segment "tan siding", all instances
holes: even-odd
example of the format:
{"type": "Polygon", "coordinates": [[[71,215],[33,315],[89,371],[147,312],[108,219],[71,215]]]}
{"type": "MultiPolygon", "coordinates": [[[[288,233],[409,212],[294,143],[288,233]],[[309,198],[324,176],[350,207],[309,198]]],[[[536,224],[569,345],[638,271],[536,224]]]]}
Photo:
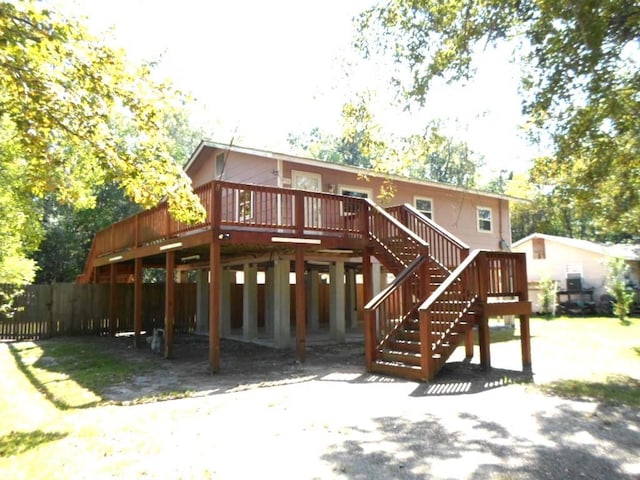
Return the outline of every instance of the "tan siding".
{"type": "MultiPolygon", "coordinates": [[[[227,157],[222,180],[244,183],[275,186],[277,185],[277,161],[274,159],[253,155],[234,152],[229,152],[227,157]]],[[[214,179],[216,158],[219,153],[227,154],[224,150],[214,149],[204,149],[198,158],[187,172],[192,179],[194,187],[201,185],[214,179]]]]}

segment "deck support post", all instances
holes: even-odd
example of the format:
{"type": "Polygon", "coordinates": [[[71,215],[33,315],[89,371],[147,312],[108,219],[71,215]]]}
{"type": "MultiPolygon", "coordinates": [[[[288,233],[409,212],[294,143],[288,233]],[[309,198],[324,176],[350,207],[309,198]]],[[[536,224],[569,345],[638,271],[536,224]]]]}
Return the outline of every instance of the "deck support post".
{"type": "MultiPolygon", "coordinates": [[[[376,344],[376,336],[375,313],[365,309],[364,314],[365,353],[365,358],[366,368],[370,371],[376,358],[375,352],[376,344]]],[[[370,302],[374,295],[374,271],[371,259],[371,248],[365,248],[362,258],[363,288],[364,303],[370,302]]],[[[378,279],[380,277],[378,269],[378,279]]]]}
{"type": "Polygon", "coordinates": [[[208,287],[208,271],[205,269],[199,269],[196,273],[196,333],[200,334],[204,334],[207,332],[208,324],[208,296],[209,292],[208,287]]]}
{"type": "Polygon", "coordinates": [[[220,261],[220,244],[219,239],[214,237],[211,241],[210,246],[210,271],[209,294],[209,359],[210,369],[213,374],[220,370],[220,319],[221,279],[222,275],[220,261]]]}
{"type": "Polygon", "coordinates": [[[357,303],[356,276],[355,268],[345,268],[346,286],[346,311],[347,319],[346,317],[347,328],[356,329],[358,326],[357,303]]]}
{"type": "Polygon", "coordinates": [[[218,301],[220,306],[220,316],[219,320],[220,324],[219,330],[222,337],[227,337],[231,335],[231,294],[232,272],[229,268],[220,268],[220,293],[218,301]]]}
{"type": "Polygon", "coordinates": [[[250,341],[255,340],[258,336],[258,302],[257,279],[257,264],[244,263],[244,271],[243,298],[243,339],[250,341]]]}
{"type": "Polygon", "coordinates": [[[133,310],[134,330],[134,346],[140,348],[143,344],[141,335],[142,327],[143,291],[143,258],[140,257],[135,259],[134,268],[134,306],[133,310]]]}
{"type": "Polygon", "coordinates": [[[114,336],[117,330],[116,319],[117,286],[116,283],[116,264],[112,263],[110,266],[109,277],[110,286],[109,293],[109,314],[108,323],[109,335],[114,336]]]}
{"type": "Polygon", "coordinates": [[[529,319],[529,315],[519,315],[520,323],[520,330],[521,344],[522,360],[523,370],[530,372],[532,367],[531,350],[530,330],[529,319]]]}
{"type": "Polygon", "coordinates": [[[468,362],[473,358],[474,354],[474,330],[471,326],[465,333],[465,357],[468,362]]]}
{"type": "Polygon", "coordinates": [[[345,321],[345,292],[344,265],[344,261],[337,261],[331,263],[329,268],[330,272],[330,334],[331,338],[337,342],[343,342],[346,340],[345,321]]]}
{"type": "Polygon", "coordinates": [[[264,295],[264,316],[265,330],[268,337],[273,337],[274,333],[274,296],[275,270],[273,264],[268,264],[265,272],[264,295]]]}
{"type": "Polygon", "coordinates": [[[305,272],[304,249],[297,246],[295,256],[295,273],[296,277],[295,292],[296,337],[297,356],[300,362],[304,362],[306,355],[306,291],[305,272]]]}
{"type": "Polygon", "coordinates": [[[319,330],[319,295],[320,285],[318,272],[312,269],[309,269],[307,275],[306,281],[307,285],[307,316],[308,326],[310,330],[319,330]]]}
{"type": "Polygon", "coordinates": [[[289,280],[290,266],[290,260],[274,260],[274,285],[273,289],[274,299],[273,305],[274,325],[274,346],[277,348],[285,348],[289,347],[291,334],[290,321],[290,284],[289,280]]]}
{"type": "Polygon", "coordinates": [[[175,317],[175,251],[167,251],[165,261],[166,261],[165,298],[165,311],[164,334],[164,356],[168,359],[173,358],[174,329],[175,317]]]}
{"type": "Polygon", "coordinates": [[[483,369],[487,370],[491,368],[490,347],[490,331],[489,329],[488,316],[483,312],[478,315],[478,331],[480,355],[480,362],[483,369]]]}

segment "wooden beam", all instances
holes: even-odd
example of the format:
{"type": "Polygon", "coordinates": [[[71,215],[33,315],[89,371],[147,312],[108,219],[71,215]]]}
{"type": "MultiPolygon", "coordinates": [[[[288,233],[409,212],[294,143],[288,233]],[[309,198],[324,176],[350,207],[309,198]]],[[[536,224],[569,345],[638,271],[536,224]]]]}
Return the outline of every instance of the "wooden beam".
{"type": "Polygon", "coordinates": [[[175,317],[175,251],[168,251],[166,254],[166,263],[165,296],[165,302],[164,349],[164,356],[168,359],[173,358],[174,329],[175,317]]]}
{"type": "Polygon", "coordinates": [[[134,319],[134,346],[139,348],[143,344],[141,336],[142,327],[143,293],[143,258],[136,258],[134,265],[134,313],[133,311],[134,319]]]}
{"type": "Polygon", "coordinates": [[[306,355],[306,292],[305,271],[304,250],[301,246],[296,248],[295,264],[296,286],[295,284],[296,333],[296,338],[297,354],[300,362],[304,362],[306,355]]]}
{"type": "Polygon", "coordinates": [[[531,371],[532,366],[531,351],[530,329],[529,320],[529,315],[520,315],[520,328],[521,346],[522,358],[523,370],[527,371],[531,371]]]}
{"type": "Polygon", "coordinates": [[[530,315],[532,312],[531,302],[527,301],[508,301],[504,302],[500,302],[488,303],[484,304],[485,314],[489,317],[508,315],[530,315]]]}
{"type": "Polygon", "coordinates": [[[478,315],[478,331],[480,355],[480,362],[483,369],[487,369],[491,368],[490,345],[490,332],[488,322],[488,317],[484,312],[479,314],[478,315]]]}
{"type": "MultiPolygon", "coordinates": [[[[364,310],[365,356],[366,368],[370,371],[376,358],[376,336],[375,313],[368,310],[364,310]]],[[[364,305],[373,298],[373,272],[371,260],[371,248],[366,248],[363,253],[362,260],[363,282],[363,299],[364,305]]]]}
{"type": "Polygon", "coordinates": [[[210,257],[209,312],[209,359],[210,369],[212,373],[219,372],[220,368],[220,306],[221,276],[220,253],[220,241],[216,238],[212,238],[210,244],[210,257]]]}
{"type": "Polygon", "coordinates": [[[109,292],[109,317],[108,322],[109,334],[113,336],[117,333],[116,316],[117,289],[116,280],[116,267],[115,263],[110,265],[109,276],[110,289],[109,292]]]}

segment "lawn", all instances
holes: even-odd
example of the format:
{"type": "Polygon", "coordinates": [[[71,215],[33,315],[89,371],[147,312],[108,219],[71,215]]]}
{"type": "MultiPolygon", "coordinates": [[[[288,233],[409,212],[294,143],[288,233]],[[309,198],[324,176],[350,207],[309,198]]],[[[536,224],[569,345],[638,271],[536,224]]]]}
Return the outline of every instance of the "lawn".
{"type": "MultiPolygon", "coordinates": [[[[116,385],[126,384],[135,375],[143,375],[153,369],[166,368],[167,362],[146,352],[127,351],[127,356],[114,354],[114,350],[104,347],[106,340],[98,338],[70,338],[46,341],[0,344],[0,375],[2,379],[0,405],[0,478],[68,478],[70,471],[53,472],[42,467],[53,460],[68,457],[70,451],[107,461],[112,455],[124,464],[134,461],[130,455],[156,454],[161,447],[153,442],[153,436],[138,435],[138,430],[145,434],[149,427],[139,419],[135,406],[124,407],[106,399],[103,394],[116,385]]],[[[615,318],[558,318],[550,320],[535,318],[531,322],[534,382],[526,387],[532,396],[544,395],[556,398],[578,399],[635,411],[640,407],[640,320],[634,318],[629,326],[622,326],[615,318]]],[[[500,368],[501,355],[519,362],[519,330],[497,329],[492,332],[492,357],[494,366],[500,368]]],[[[163,428],[162,423],[187,414],[173,403],[170,420],[153,410],[150,419],[157,428],[163,428]]],[[[201,392],[178,388],[172,397],[202,396],[201,392]]],[[[268,398],[262,406],[276,412],[280,400],[268,398]]],[[[209,389],[221,378],[202,375],[209,389]]],[[[391,389],[406,383],[381,382],[379,387],[391,389]]],[[[331,383],[309,384],[307,388],[330,389],[331,383]]],[[[519,386],[511,385],[500,390],[505,393],[519,386]]],[[[148,403],[153,397],[131,403],[148,403]]],[[[218,396],[216,402],[224,402],[225,396],[218,396]]],[[[113,463],[105,463],[105,468],[113,468],[113,463]]],[[[203,476],[204,469],[192,478],[203,476]]],[[[351,389],[365,388],[353,384],[351,389]]]]}

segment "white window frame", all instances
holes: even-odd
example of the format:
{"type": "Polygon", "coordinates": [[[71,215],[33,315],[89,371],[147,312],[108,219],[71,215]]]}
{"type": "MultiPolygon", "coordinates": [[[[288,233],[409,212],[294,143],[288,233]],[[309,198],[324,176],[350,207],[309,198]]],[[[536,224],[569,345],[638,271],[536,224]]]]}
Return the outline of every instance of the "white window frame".
{"type": "Polygon", "coordinates": [[[477,231],[481,233],[493,233],[493,210],[491,207],[481,206],[476,206],[476,223],[477,231]],[[484,210],[489,212],[489,230],[481,228],[481,221],[488,221],[485,219],[481,218],[480,212],[484,210]]]}
{"type": "Polygon", "coordinates": [[[291,170],[291,187],[295,189],[300,189],[310,191],[314,191],[321,192],[323,191],[322,180],[322,175],[318,173],[308,172],[307,171],[291,170]],[[306,177],[310,179],[312,178],[317,180],[319,188],[318,190],[311,190],[303,188],[298,187],[296,181],[297,177],[306,177]]]}
{"type": "MultiPolygon", "coordinates": [[[[373,190],[371,189],[360,187],[344,184],[340,184],[338,187],[338,192],[340,195],[344,195],[343,191],[353,192],[367,195],[366,198],[371,199],[373,194],[373,190]]],[[[345,212],[341,204],[341,215],[350,215],[354,212],[345,212]]],[[[354,198],[362,198],[357,196],[351,196],[354,198]]]]}
{"type": "Polygon", "coordinates": [[[432,198],[428,197],[418,196],[414,196],[414,206],[419,212],[424,214],[423,211],[418,208],[417,203],[419,201],[429,201],[431,206],[430,215],[431,216],[427,216],[429,219],[434,220],[434,202],[432,198]]]}

